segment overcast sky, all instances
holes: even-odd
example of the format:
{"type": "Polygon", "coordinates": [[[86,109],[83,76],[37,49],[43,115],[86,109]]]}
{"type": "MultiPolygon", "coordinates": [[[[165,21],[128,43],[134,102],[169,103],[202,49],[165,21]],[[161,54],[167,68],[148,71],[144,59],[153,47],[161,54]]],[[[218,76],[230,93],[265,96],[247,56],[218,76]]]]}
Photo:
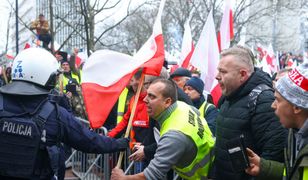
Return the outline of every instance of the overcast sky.
{"type": "Polygon", "coordinates": [[[4,49],[5,43],[6,32],[7,26],[7,20],[9,15],[9,11],[7,10],[9,10],[8,5],[6,0],[0,0],[0,18],[1,16],[0,21],[0,51],[1,53],[4,49]]]}

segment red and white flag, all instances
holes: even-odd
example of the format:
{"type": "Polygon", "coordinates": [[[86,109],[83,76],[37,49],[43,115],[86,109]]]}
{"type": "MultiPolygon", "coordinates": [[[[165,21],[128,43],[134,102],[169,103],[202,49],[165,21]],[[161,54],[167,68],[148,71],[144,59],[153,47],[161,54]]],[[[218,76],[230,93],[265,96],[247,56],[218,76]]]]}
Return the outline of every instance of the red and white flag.
{"type": "Polygon", "coordinates": [[[273,48],[271,44],[270,43],[267,49],[266,60],[266,61],[270,69],[271,73],[274,73],[278,71],[279,67],[278,67],[279,65],[276,60],[275,54],[273,50],[273,48]]]}
{"type": "Polygon", "coordinates": [[[224,11],[221,22],[220,27],[220,29],[218,33],[218,41],[219,51],[226,49],[227,49],[230,47],[230,43],[233,38],[234,38],[233,25],[233,21],[232,6],[231,1],[233,0],[226,0],[225,8],[224,11]]]}
{"type": "Polygon", "coordinates": [[[164,62],[164,46],[161,25],[161,15],[165,0],[162,0],[160,6],[157,18],[154,24],[152,35],[137,53],[134,57],[124,54],[107,50],[101,50],[94,52],[84,64],[82,78],[82,90],[90,124],[92,128],[98,128],[103,125],[113,106],[117,100],[120,94],[127,84],[133,75],[140,67],[144,67],[143,73],[154,75],[159,75],[164,62]]]}
{"type": "Polygon", "coordinates": [[[149,39],[146,42],[134,56],[134,58],[135,58],[141,61],[145,59],[149,61],[144,64],[144,70],[143,72],[150,75],[159,76],[160,74],[161,69],[163,65],[165,56],[164,53],[164,41],[162,33],[161,19],[162,13],[164,6],[166,0],[161,0],[156,20],[155,21],[153,28],[153,32],[149,39]]]}
{"type": "Polygon", "coordinates": [[[181,54],[180,59],[181,57],[181,63],[180,61],[181,67],[188,69],[187,68],[189,67],[191,57],[193,53],[194,49],[194,45],[192,40],[191,29],[189,23],[189,21],[187,21],[184,25],[184,33],[183,37],[181,50],[181,54]]]}
{"type": "Polygon", "coordinates": [[[258,50],[260,55],[261,61],[261,66],[263,71],[268,73],[271,74],[272,74],[278,71],[279,69],[279,64],[276,59],[271,43],[265,50],[265,48],[261,46],[263,45],[258,44],[257,50],[258,50]]]}
{"type": "Polygon", "coordinates": [[[219,51],[216,36],[215,25],[214,23],[212,11],[211,11],[208,16],[207,20],[201,33],[201,34],[190,61],[193,66],[200,70],[201,74],[201,78],[204,82],[205,86],[205,91],[209,92],[213,95],[214,102],[216,105],[221,95],[221,90],[215,77],[217,73],[217,69],[219,61],[219,51]]]}

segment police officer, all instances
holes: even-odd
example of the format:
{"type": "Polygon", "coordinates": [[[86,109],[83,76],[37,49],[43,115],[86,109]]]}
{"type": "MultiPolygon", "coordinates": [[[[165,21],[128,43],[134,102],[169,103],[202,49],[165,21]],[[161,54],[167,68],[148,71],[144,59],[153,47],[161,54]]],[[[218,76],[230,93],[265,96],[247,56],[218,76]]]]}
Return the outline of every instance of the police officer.
{"type": "MultiPolygon", "coordinates": [[[[61,142],[81,151],[91,153],[106,153],[124,150],[128,147],[128,140],[123,138],[121,139],[115,139],[100,135],[89,130],[81,125],[75,117],[62,107],[47,99],[51,89],[55,86],[58,73],[58,65],[54,56],[44,49],[38,48],[29,48],[19,53],[14,60],[12,71],[12,83],[4,86],[0,88],[0,175],[0,179],[51,179],[55,174],[49,153],[53,150],[51,147],[58,146],[61,142]]],[[[62,177],[57,179],[64,179],[62,177]]]]}
{"type": "Polygon", "coordinates": [[[172,168],[184,179],[203,179],[207,178],[212,160],[211,152],[214,145],[212,134],[203,117],[201,117],[197,109],[195,109],[183,102],[177,101],[176,85],[171,81],[164,79],[158,79],[153,81],[147,90],[147,95],[144,100],[147,105],[147,111],[150,117],[158,121],[161,128],[160,131],[160,138],[157,145],[157,149],[154,158],[146,169],[141,173],[134,175],[128,177],[124,175],[123,171],[117,168],[113,169],[111,180],[124,179],[164,179],[168,171],[172,168]]]}

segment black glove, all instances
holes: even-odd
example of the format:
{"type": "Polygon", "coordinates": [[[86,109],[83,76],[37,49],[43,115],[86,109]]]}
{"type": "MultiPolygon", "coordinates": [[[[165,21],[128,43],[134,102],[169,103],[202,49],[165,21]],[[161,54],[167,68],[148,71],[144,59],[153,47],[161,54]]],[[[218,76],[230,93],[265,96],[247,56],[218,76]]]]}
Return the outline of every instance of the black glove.
{"type": "Polygon", "coordinates": [[[129,145],[129,138],[120,138],[116,140],[118,146],[118,150],[121,151],[125,151],[127,147],[128,149],[129,145]]]}

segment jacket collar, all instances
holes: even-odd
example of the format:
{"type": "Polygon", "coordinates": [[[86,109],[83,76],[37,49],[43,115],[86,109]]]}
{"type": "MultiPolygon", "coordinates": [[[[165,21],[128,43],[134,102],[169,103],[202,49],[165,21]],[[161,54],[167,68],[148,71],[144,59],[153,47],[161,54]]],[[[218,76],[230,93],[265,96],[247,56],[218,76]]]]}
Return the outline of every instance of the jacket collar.
{"type": "Polygon", "coordinates": [[[297,149],[298,151],[303,148],[304,145],[308,144],[308,120],[307,118],[304,124],[299,130],[296,134],[296,139],[297,149]]]}
{"type": "Polygon", "coordinates": [[[231,101],[235,101],[238,99],[240,99],[245,96],[249,94],[254,88],[260,84],[265,84],[269,86],[270,87],[272,87],[272,84],[271,79],[269,75],[258,68],[255,68],[253,73],[251,75],[247,80],[247,81],[242,84],[238,89],[233,92],[228,96],[226,96],[226,100],[231,101]]]}
{"type": "Polygon", "coordinates": [[[162,125],[167,118],[174,112],[178,105],[177,106],[177,102],[174,103],[161,113],[156,119],[158,122],[161,127],[162,125]]]}

